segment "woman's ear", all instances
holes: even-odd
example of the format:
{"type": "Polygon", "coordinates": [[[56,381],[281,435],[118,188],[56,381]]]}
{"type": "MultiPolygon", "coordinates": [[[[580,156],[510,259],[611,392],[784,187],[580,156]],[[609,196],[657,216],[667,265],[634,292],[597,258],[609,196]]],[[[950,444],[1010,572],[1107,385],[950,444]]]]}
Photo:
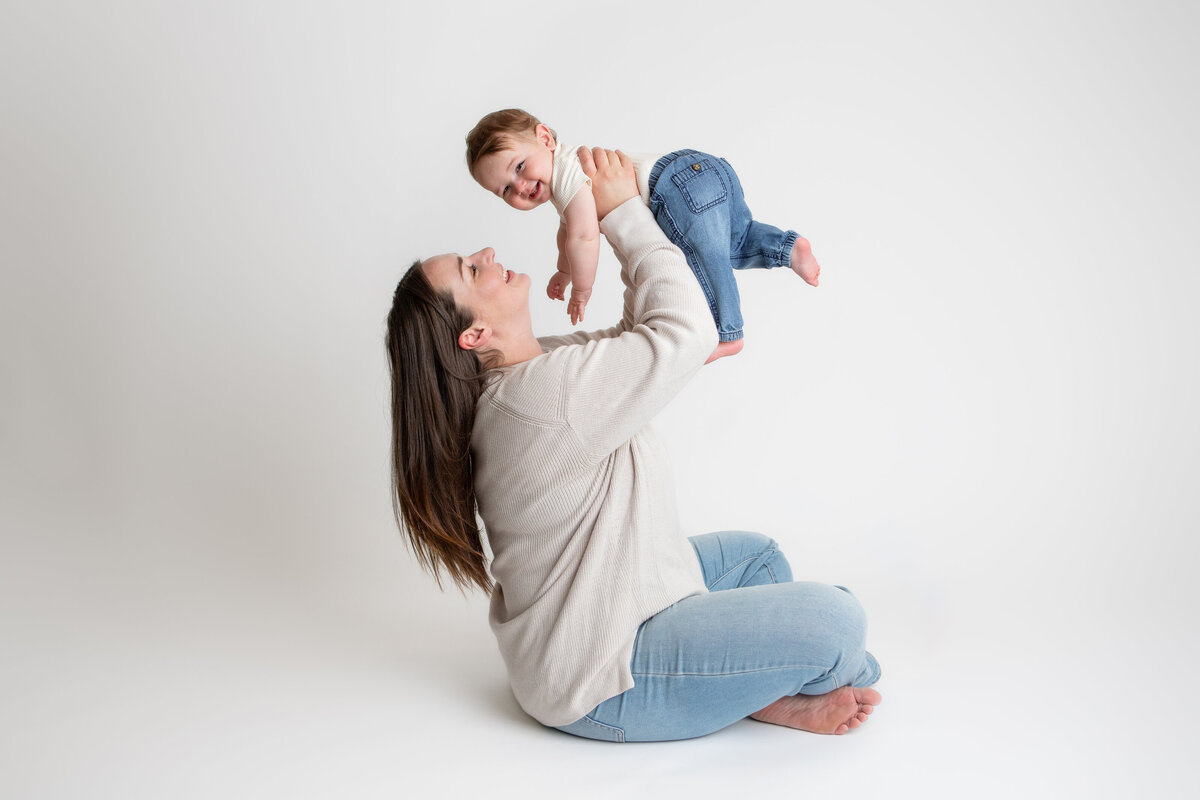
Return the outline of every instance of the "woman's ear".
{"type": "Polygon", "coordinates": [[[489,327],[482,325],[473,325],[473,326],[461,332],[458,338],[458,345],[461,349],[468,350],[475,350],[487,343],[490,339],[492,335],[492,331],[489,327]]]}

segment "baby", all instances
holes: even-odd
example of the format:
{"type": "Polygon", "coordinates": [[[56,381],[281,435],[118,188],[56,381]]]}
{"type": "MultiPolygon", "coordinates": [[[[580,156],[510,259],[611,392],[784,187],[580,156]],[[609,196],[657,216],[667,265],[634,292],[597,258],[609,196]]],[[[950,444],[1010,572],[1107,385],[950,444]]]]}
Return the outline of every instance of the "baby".
{"type": "MultiPolygon", "coordinates": [[[[811,286],[817,286],[820,268],[806,239],[752,219],[738,177],[725,159],[692,150],[680,150],[664,155],[632,155],[641,195],[669,239],[681,249],[705,293],[719,332],[719,344],[707,362],[742,351],[743,329],[738,289],[732,269],[789,267],[811,286]]],[[[527,112],[509,108],[486,115],[466,136],[468,167],[475,181],[516,209],[531,210],[550,200],[560,215],[557,272],[551,277],[546,291],[551,299],[563,300],[566,287],[571,285],[568,313],[573,325],[581,321],[592,290],[598,259],[599,227],[589,179],[584,173],[575,148],[559,143],[556,133],[527,112]]]]}

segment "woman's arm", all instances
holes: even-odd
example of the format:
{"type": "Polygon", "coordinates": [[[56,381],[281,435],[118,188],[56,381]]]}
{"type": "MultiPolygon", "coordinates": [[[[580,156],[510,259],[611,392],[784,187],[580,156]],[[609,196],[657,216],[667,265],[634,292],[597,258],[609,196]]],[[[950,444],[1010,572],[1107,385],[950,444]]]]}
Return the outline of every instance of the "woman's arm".
{"type": "Polygon", "coordinates": [[[544,350],[549,351],[565,345],[574,345],[585,344],[590,341],[618,336],[627,328],[620,323],[609,328],[592,331],[575,331],[570,333],[537,337],[544,350]]]}
{"type": "Polygon", "coordinates": [[[600,150],[589,152],[580,149],[581,162],[593,181],[593,193],[602,231],[613,246],[622,267],[621,275],[626,287],[624,315],[619,335],[593,339],[579,347],[561,348],[550,355],[553,360],[564,359],[563,411],[585,454],[601,458],[630,439],[658,413],[702,365],[717,343],[716,329],[704,297],[680,250],[668,240],[639,196],[632,163],[623,154],[600,150]]]}

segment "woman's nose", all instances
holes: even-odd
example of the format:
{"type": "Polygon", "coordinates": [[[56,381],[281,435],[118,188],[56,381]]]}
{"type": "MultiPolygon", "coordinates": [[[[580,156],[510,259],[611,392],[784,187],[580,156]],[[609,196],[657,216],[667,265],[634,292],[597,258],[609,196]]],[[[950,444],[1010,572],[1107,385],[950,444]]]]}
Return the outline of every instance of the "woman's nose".
{"type": "Polygon", "coordinates": [[[487,247],[480,251],[482,258],[489,264],[494,262],[495,253],[494,249],[490,247],[487,247]]]}

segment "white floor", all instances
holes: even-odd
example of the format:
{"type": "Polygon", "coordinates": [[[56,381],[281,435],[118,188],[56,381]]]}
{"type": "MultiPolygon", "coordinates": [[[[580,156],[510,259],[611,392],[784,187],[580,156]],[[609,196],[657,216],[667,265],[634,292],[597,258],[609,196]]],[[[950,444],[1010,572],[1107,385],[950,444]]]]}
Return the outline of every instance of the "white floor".
{"type": "Polygon", "coordinates": [[[1040,617],[1021,604],[1004,611],[975,593],[960,592],[954,602],[964,613],[935,609],[909,614],[922,601],[898,585],[861,591],[874,620],[873,650],[884,664],[883,703],[866,726],[844,737],[821,737],[747,721],[701,740],[647,745],[615,745],[579,740],[541,727],[522,714],[508,690],[480,601],[429,592],[424,605],[387,600],[386,572],[402,580],[422,580],[403,563],[361,564],[360,590],[320,576],[310,584],[253,573],[254,564],[218,563],[215,553],[177,562],[140,563],[132,554],[56,550],[54,529],[43,522],[41,545],[25,549],[21,573],[5,564],[3,695],[2,795],[15,798],[249,797],[604,796],[723,796],[761,791],[820,792],[852,797],[1152,797],[1181,789],[1196,776],[1191,718],[1198,709],[1187,670],[1196,657],[1194,634],[1173,628],[1169,612],[1156,620],[1058,628],[1055,612],[1040,617]]]}

